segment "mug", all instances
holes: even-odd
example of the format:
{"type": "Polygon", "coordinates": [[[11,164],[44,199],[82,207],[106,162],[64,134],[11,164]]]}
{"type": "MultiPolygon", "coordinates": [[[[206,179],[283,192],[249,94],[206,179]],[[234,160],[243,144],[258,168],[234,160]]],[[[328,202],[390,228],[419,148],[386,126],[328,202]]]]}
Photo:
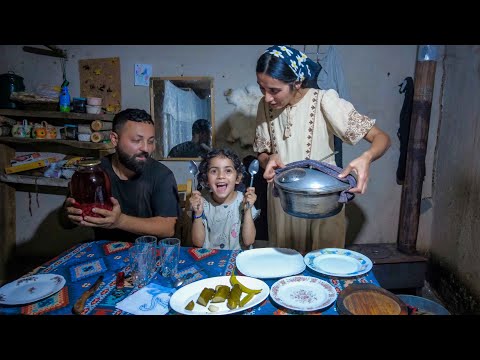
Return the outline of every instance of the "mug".
{"type": "Polygon", "coordinates": [[[35,124],[32,131],[31,132],[31,137],[35,139],[36,138],[40,139],[44,139],[46,136],[46,128],[41,124],[37,124],[39,123],[35,124]]]}
{"type": "Polygon", "coordinates": [[[45,121],[42,121],[41,124],[45,127],[46,131],[46,135],[45,138],[48,139],[56,139],[57,137],[57,130],[55,126],[49,124],[45,121]]]}
{"type": "Polygon", "coordinates": [[[23,138],[30,137],[31,132],[32,128],[32,124],[31,126],[25,118],[22,122],[17,122],[12,128],[12,136],[14,137],[23,138]]]}

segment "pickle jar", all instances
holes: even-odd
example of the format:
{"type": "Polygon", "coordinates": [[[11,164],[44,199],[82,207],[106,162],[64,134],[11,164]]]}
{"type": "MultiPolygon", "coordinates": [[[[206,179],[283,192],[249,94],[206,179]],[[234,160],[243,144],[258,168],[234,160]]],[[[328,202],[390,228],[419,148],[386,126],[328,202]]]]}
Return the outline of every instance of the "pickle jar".
{"type": "Polygon", "coordinates": [[[108,175],[100,166],[100,160],[96,159],[82,160],[77,164],[78,168],[72,176],[70,184],[71,197],[75,199],[76,202],[74,206],[81,209],[83,212],[82,216],[103,217],[99,214],[92,212],[92,208],[98,208],[112,210],[113,206],[110,199],[111,195],[111,183],[108,175]]]}

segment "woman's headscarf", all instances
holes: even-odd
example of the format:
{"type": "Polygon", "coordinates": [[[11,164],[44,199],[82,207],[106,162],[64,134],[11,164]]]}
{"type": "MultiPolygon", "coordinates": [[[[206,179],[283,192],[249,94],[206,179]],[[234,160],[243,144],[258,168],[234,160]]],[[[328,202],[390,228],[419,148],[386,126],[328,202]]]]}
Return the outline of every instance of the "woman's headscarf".
{"type": "Polygon", "coordinates": [[[265,51],[283,60],[290,68],[294,72],[297,77],[297,81],[303,82],[305,78],[310,79],[316,80],[319,72],[320,72],[321,66],[313,61],[304,53],[296,49],[290,47],[284,46],[276,46],[278,45],[270,47],[265,51]]]}

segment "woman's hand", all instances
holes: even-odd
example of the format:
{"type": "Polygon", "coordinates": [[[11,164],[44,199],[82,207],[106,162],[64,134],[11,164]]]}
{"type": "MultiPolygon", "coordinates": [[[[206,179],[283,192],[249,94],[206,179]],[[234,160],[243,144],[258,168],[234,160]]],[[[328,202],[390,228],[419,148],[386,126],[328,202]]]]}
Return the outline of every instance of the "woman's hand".
{"type": "Polygon", "coordinates": [[[254,204],[257,199],[257,195],[255,193],[255,188],[253,187],[249,187],[246,191],[244,196],[243,203],[243,209],[246,211],[250,209],[254,204]]]}
{"type": "Polygon", "coordinates": [[[203,207],[204,199],[199,191],[195,190],[196,191],[192,191],[192,194],[189,201],[190,201],[190,205],[191,209],[194,213],[195,216],[200,216],[203,212],[204,211],[203,207]]]}
{"type": "Polygon", "coordinates": [[[357,186],[347,191],[353,193],[359,193],[364,194],[366,191],[369,178],[369,170],[371,162],[371,158],[368,153],[364,153],[359,157],[351,161],[341,174],[338,175],[338,178],[344,178],[352,172],[356,175],[357,179],[357,186]]]}
{"type": "Polygon", "coordinates": [[[274,154],[270,155],[267,163],[263,177],[265,178],[267,182],[272,182],[275,175],[275,171],[276,169],[285,167],[285,166],[280,158],[281,157],[277,154],[274,154]]]}

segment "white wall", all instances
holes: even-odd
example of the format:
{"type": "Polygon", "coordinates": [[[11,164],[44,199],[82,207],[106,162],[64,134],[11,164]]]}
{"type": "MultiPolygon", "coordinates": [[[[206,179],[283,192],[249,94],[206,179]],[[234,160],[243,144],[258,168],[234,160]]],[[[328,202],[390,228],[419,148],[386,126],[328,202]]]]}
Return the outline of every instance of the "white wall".
{"type": "MultiPolygon", "coordinates": [[[[399,116],[404,98],[398,91],[398,85],[408,76],[414,76],[417,45],[341,45],[336,47],[342,58],[345,75],[349,88],[352,102],[360,112],[377,119],[377,125],[391,135],[392,147],[383,157],[373,164],[367,194],[357,197],[347,208],[347,212],[356,214],[349,220],[351,224],[347,243],[396,243],[401,190],[395,180],[399,151],[399,142],[396,134],[399,124],[399,116]]],[[[255,68],[257,59],[269,45],[190,45],[186,46],[160,45],[149,46],[145,45],[58,45],[61,49],[66,49],[69,57],[66,69],[72,96],[79,96],[79,81],[78,60],[90,58],[119,57],[121,66],[122,108],[133,107],[150,109],[148,88],[133,86],[135,63],[145,63],[153,65],[153,76],[210,76],[214,78],[215,116],[217,135],[217,144],[223,144],[226,131],[225,120],[233,110],[233,106],[227,103],[223,94],[226,89],[242,87],[256,83],[255,68]]],[[[60,64],[58,59],[23,52],[20,45],[0,46],[0,73],[12,70],[24,77],[27,91],[42,83],[60,85],[62,78],[60,64]]],[[[25,205],[24,193],[17,193],[17,243],[27,242],[51,209],[60,206],[63,199],[48,194],[41,198],[45,204],[39,208],[34,220],[27,217],[28,209],[25,205]]],[[[430,196],[428,189],[431,183],[432,153],[435,148],[436,135],[429,137],[427,160],[426,196],[430,196]]],[[[363,141],[356,147],[344,145],[344,165],[367,149],[369,143],[363,141]]],[[[188,177],[186,164],[181,162],[164,161],[173,170],[179,183],[185,182],[188,177]]],[[[422,235],[421,245],[428,248],[429,231],[423,231],[423,217],[420,224],[422,235]]],[[[432,117],[438,117],[438,101],[432,107],[432,117]]],[[[430,126],[430,132],[436,134],[437,121],[433,119],[430,126]]],[[[442,76],[442,66],[437,66],[437,78],[442,76]]],[[[234,149],[246,154],[235,145],[234,149]]],[[[297,45],[300,50],[304,45],[297,45]]]]}

